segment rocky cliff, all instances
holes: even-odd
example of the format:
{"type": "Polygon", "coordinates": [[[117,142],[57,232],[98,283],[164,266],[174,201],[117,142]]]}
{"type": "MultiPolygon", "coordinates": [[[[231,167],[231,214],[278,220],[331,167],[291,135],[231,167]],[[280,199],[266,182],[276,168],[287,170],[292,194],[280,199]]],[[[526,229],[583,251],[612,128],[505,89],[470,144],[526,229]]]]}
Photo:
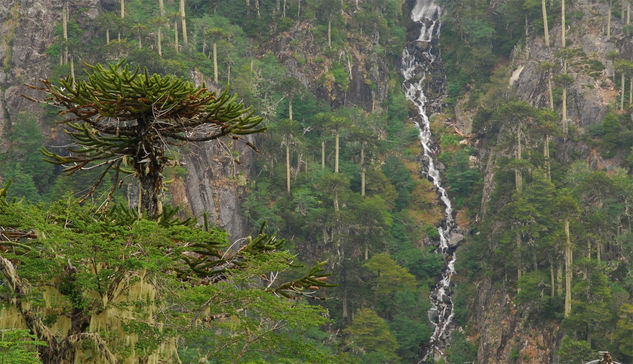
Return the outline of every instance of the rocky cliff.
{"type": "MultiPolygon", "coordinates": [[[[567,46],[572,52],[568,72],[573,80],[567,91],[567,114],[570,125],[569,137],[565,140],[559,138],[554,141],[553,158],[561,163],[579,159],[594,167],[612,169],[620,164],[622,157],[617,155],[610,159],[604,158],[580,136],[586,128],[601,122],[618,97],[618,89],[611,78],[614,73],[613,60],[606,56],[614,50],[629,60],[633,54],[633,49],[630,38],[623,35],[622,29],[624,25],[619,18],[613,17],[611,32],[611,38],[606,36],[607,3],[581,0],[574,3],[572,10],[575,18],[568,20],[567,46]]],[[[550,322],[537,325],[513,302],[516,288],[482,278],[477,284],[477,295],[469,308],[471,319],[478,341],[477,363],[556,363],[558,350],[562,337],[558,326],[550,322]]],[[[549,64],[554,75],[562,73],[562,63],[557,53],[560,49],[561,27],[559,17],[556,22],[550,25],[550,47],[545,47],[542,27],[530,27],[530,35],[514,49],[512,59],[506,74],[508,94],[514,94],[517,98],[537,107],[549,107],[548,73],[543,65],[549,64]]],[[[494,186],[494,179],[500,157],[511,157],[510,151],[500,147],[501,139],[489,140],[487,135],[481,135],[468,141],[477,148],[484,181],[481,217],[485,216],[494,186]]],[[[456,124],[464,135],[469,133],[477,106],[469,108],[467,96],[456,102],[456,124]]],[[[554,83],[555,111],[561,116],[561,103],[554,83]]]]}

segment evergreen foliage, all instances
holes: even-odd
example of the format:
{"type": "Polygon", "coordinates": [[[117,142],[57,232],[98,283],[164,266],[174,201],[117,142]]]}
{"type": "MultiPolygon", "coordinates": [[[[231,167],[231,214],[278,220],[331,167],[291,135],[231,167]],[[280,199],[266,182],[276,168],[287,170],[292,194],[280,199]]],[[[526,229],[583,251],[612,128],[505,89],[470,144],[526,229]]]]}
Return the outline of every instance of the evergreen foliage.
{"type": "Polygon", "coordinates": [[[48,80],[43,80],[43,87],[32,87],[46,92],[48,96],[44,101],[61,109],[60,114],[73,114],[71,118],[64,121],[68,128],[67,132],[76,145],[68,149],[69,155],[62,155],[42,149],[51,164],[65,165],[64,172],[71,174],[84,169],[103,168],[103,173],[93,186],[89,194],[97,188],[108,171],[114,170],[116,174],[113,186],[113,191],[119,183],[119,173],[132,173],[139,179],[141,188],[141,210],[153,218],[161,212],[159,197],[162,191],[162,172],[171,161],[166,148],[182,142],[202,142],[228,136],[237,139],[242,135],[259,132],[265,129],[257,126],[263,118],[253,115],[253,110],[236,101],[236,96],[225,90],[220,94],[208,91],[205,86],[196,87],[191,82],[172,76],[149,75],[147,67],[142,74],[139,67],[131,70],[124,60],[116,64],[87,66],[91,70],[87,74],[87,79],[76,81],[71,77],[59,80],[59,85],[53,84],[48,80]]]}
{"type": "MultiPolygon", "coordinates": [[[[125,19],[108,7],[89,25],[80,9],[71,6],[66,29],[60,24],[56,42],[49,48],[53,81],[77,68],[76,77],[43,84],[54,97],[48,101],[66,108],[75,120],[65,124],[78,143],[71,155],[43,139],[41,131],[60,119],[49,114],[38,123],[31,115],[20,115],[8,126],[9,148],[0,157],[0,173],[13,187],[0,190],[2,211],[12,234],[2,241],[20,278],[31,283],[35,315],[50,329],[68,316],[87,317],[105,309],[97,298],[114,277],[127,276],[129,285],[150,281],[157,293],[152,323],[141,296],[122,304],[109,301],[105,304],[131,314],[120,332],[139,336],[134,355],[147,359],[158,346],[178,338],[180,360],[344,362],[417,362],[421,345],[433,332],[426,318],[429,291],[444,264],[441,257],[422,245],[436,240],[442,213],[430,182],[420,177],[418,131],[407,122],[408,105],[395,72],[389,73],[378,59],[397,69],[406,37],[407,11],[404,0],[331,1],[325,10],[322,1],[187,0],[188,43],[184,42],[178,3],[166,1],[162,12],[155,0],[127,0],[125,19]],[[142,207],[160,222],[119,207],[93,213],[104,196],[123,201],[119,192],[95,187],[91,201],[81,208],[73,198],[58,199],[67,191],[82,195],[95,182],[120,183],[119,171],[143,178],[148,168],[158,172],[142,197],[162,194],[162,178],[177,161],[181,139],[198,140],[254,132],[266,126],[268,133],[256,137],[260,152],[253,179],[241,184],[249,191],[242,208],[253,227],[267,226],[237,249],[230,249],[223,232],[176,223],[171,208],[159,213],[158,202],[142,207]],[[305,304],[325,282],[323,269],[333,273],[330,299],[320,302],[322,308],[305,304]],[[73,171],[103,165],[79,175],[63,176],[60,168],[44,164],[35,150],[46,144],[49,158],[73,171]],[[352,106],[353,90],[386,100],[363,100],[365,110],[352,106]],[[144,119],[160,129],[139,139],[136,132],[144,119]],[[46,286],[59,290],[59,305],[47,307],[46,286]],[[288,272],[298,261],[314,263],[315,270],[288,272]],[[358,67],[355,51],[378,68],[367,70],[358,67]],[[294,256],[282,251],[278,236],[290,238],[294,256]],[[205,76],[208,89],[183,80],[205,76]],[[385,85],[376,84],[368,74],[385,73],[385,85]],[[264,120],[251,116],[244,104],[257,108],[264,120]],[[138,144],[159,148],[139,156],[138,144]],[[116,63],[111,66],[82,66],[80,59],[90,64],[116,63]],[[50,208],[31,205],[26,201],[51,203],[50,208]],[[170,100],[163,91],[178,89],[170,100]],[[216,110],[227,118],[214,120],[216,110]],[[131,66],[116,62],[125,57],[131,66]],[[236,91],[244,101],[231,97],[236,91]]],[[[540,1],[464,2],[443,1],[442,59],[447,72],[448,109],[432,121],[446,184],[467,240],[459,249],[455,319],[466,331],[454,331],[447,355],[448,362],[476,361],[474,310],[479,282],[492,281],[494,288],[506,292],[531,324],[557,329],[564,338],[558,352],[562,362],[579,362],[606,348],[621,361],[632,360],[630,299],[633,295],[631,208],[633,156],[627,85],[630,80],[630,61],[616,52],[605,57],[615,64],[614,84],[620,93],[605,117],[583,131],[562,127],[560,113],[519,101],[507,87],[511,61],[529,57],[526,37],[543,36],[543,21],[540,1]],[[472,135],[456,135],[449,126],[458,100],[467,111],[475,110],[472,135]],[[610,167],[622,162],[623,169],[600,170],[595,163],[606,159],[610,167]],[[592,147],[592,166],[576,159],[592,147]]],[[[539,67],[552,84],[552,107],[561,107],[563,90],[576,88],[579,72],[598,79],[605,66],[592,55],[587,56],[568,39],[568,49],[551,49],[551,61],[539,67]]],[[[104,335],[102,340],[117,358],[133,355],[117,338],[104,335]]],[[[547,18],[552,30],[561,15],[561,1],[547,1],[547,18]]],[[[95,331],[83,331],[94,355],[103,355],[95,331]]],[[[572,4],[565,20],[573,25],[586,15],[572,4]]],[[[79,345],[78,337],[58,335],[55,340],[79,345]]],[[[617,26],[612,30],[628,34],[630,26],[617,26]]],[[[620,4],[613,4],[613,17],[620,16],[620,4]]],[[[510,356],[520,359],[518,347],[510,356]]]]}

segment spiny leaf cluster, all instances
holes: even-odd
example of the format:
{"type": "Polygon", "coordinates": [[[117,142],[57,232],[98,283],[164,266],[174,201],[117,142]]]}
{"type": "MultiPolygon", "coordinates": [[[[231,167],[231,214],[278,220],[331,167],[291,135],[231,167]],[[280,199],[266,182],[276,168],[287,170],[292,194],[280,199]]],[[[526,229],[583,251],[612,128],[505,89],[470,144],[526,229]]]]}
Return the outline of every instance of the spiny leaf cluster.
{"type": "MultiPolygon", "coordinates": [[[[156,74],[150,76],[146,68],[141,72],[139,66],[133,69],[123,60],[118,63],[87,65],[86,78],[79,81],[67,76],[55,84],[47,79],[42,81],[42,87],[28,86],[46,92],[47,96],[42,102],[50,104],[60,109],[60,115],[72,115],[63,122],[74,144],[63,154],[41,149],[47,161],[65,167],[65,172],[71,174],[81,170],[103,167],[103,172],[88,194],[93,192],[110,170],[116,170],[116,175],[111,196],[119,181],[119,172],[140,176],[149,174],[158,175],[172,159],[166,152],[166,148],[188,142],[206,141],[228,136],[238,140],[243,135],[264,131],[260,124],[263,118],[254,115],[254,110],[237,101],[237,97],[226,89],[219,94],[208,90],[205,85],[198,86],[173,75],[163,76],[156,74]]],[[[157,183],[156,191],[147,191],[152,195],[161,189],[162,181],[157,183]]]]}

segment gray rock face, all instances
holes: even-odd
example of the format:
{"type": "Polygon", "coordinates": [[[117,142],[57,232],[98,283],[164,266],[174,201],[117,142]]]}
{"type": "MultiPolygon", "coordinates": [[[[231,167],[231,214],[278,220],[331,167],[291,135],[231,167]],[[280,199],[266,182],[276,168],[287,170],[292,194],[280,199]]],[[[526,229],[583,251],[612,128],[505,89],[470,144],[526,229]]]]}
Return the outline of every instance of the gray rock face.
{"type": "Polygon", "coordinates": [[[449,240],[448,245],[451,247],[456,247],[458,246],[460,242],[464,240],[464,235],[461,234],[457,232],[453,232],[449,240]]]}
{"type": "MultiPolygon", "coordinates": [[[[23,94],[35,96],[37,92],[24,86],[24,84],[37,84],[39,80],[48,76],[50,66],[47,51],[54,39],[56,27],[61,22],[62,0],[37,1],[33,0],[2,0],[0,4],[0,63],[0,94],[0,130],[6,129],[10,121],[20,112],[28,112],[37,116],[41,115],[40,106],[20,96],[23,94]]],[[[99,9],[99,0],[81,0],[72,2],[71,10],[82,9],[83,20],[88,21],[96,17],[99,9]]],[[[0,142],[0,148],[7,143],[3,137],[0,142]]],[[[0,138],[4,135],[0,132],[0,138]]]]}
{"type": "Polygon", "coordinates": [[[329,72],[332,65],[314,61],[322,58],[322,49],[315,43],[310,24],[300,22],[287,32],[282,33],[279,37],[271,40],[271,48],[287,70],[289,76],[296,78],[304,86],[316,94],[319,98],[329,100],[333,107],[344,105],[356,105],[368,110],[374,110],[380,107],[387,98],[388,90],[389,71],[387,63],[377,54],[373,50],[379,39],[379,33],[367,34],[352,42],[355,46],[339,53],[338,59],[342,62],[349,77],[349,85],[346,90],[342,90],[332,82],[321,82],[322,77],[329,72]],[[297,41],[300,45],[298,51],[296,45],[297,41]],[[298,57],[303,60],[298,61],[298,57]]]}
{"type": "MultiPolygon", "coordinates": [[[[570,64],[568,72],[574,80],[572,85],[568,89],[568,99],[567,116],[571,125],[583,128],[593,124],[601,122],[608,110],[608,106],[612,99],[614,86],[608,76],[612,75],[612,62],[606,58],[607,54],[616,49],[616,45],[607,38],[601,29],[585,29],[579,32],[569,31],[566,37],[570,49],[576,49],[582,51],[588,58],[597,60],[604,65],[605,69],[591,77],[588,72],[570,64]]],[[[554,65],[553,75],[562,73],[561,64],[558,58],[554,55],[560,44],[560,25],[551,25],[550,30],[551,49],[545,48],[539,32],[539,39],[533,39],[528,44],[528,48],[517,52],[512,70],[524,67],[513,87],[518,97],[534,106],[549,107],[549,99],[547,89],[548,74],[539,66],[544,62],[548,62],[554,65]]],[[[587,2],[580,2],[577,7],[588,13],[592,11],[597,12],[604,10],[600,4],[587,2]]],[[[556,110],[560,115],[560,106],[556,106],[556,110]]],[[[619,25],[615,24],[613,32],[619,25]]]]}
{"type": "Polygon", "coordinates": [[[240,212],[240,206],[245,184],[250,176],[250,169],[253,159],[253,151],[243,143],[239,142],[234,144],[227,141],[211,141],[189,145],[189,151],[184,156],[184,161],[187,172],[185,182],[187,198],[192,212],[199,222],[203,223],[203,214],[207,211],[209,222],[226,230],[234,240],[246,235],[246,221],[240,212]],[[239,165],[234,160],[233,151],[239,155],[239,165]]]}

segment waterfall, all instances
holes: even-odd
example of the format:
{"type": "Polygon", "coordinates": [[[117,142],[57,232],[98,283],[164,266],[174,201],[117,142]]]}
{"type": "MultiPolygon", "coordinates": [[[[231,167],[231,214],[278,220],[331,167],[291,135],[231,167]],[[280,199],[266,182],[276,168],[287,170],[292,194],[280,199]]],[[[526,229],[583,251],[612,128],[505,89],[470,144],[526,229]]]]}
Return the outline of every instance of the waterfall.
{"type": "Polygon", "coordinates": [[[406,96],[417,108],[418,114],[412,118],[419,131],[419,137],[423,150],[423,158],[427,168],[426,174],[435,187],[438,194],[445,207],[443,224],[438,229],[440,240],[438,248],[443,255],[447,264],[442,274],[442,278],[432,290],[430,297],[431,303],[431,308],[428,313],[429,319],[434,327],[434,332],[428,344],[428,349],[420,362],[425,362],[430,355],[436,355],[444,356],[444,349],[447,347],[451,329],[451,324],[454,314],[450,288],[451,278],[455,272],[454,267],[456,256],[455,251],[457,234],[452,231],[455,226],[452,205],[445,189],[442,185],[440,175],[433,158],[434,150],[429,119],[426,108],[427,104],[427,99],[424,93],[424,85],[427,75],[436,57],[431,53],[433,41],[439,38],[441,25],[440,21],[441,9],[433,0],[417,0],[411,14],[411,20],[420,25],[420,33],[417,40],[407,45],[403,51],[401,72],[404,78],[403,87],[406,96]]]}

